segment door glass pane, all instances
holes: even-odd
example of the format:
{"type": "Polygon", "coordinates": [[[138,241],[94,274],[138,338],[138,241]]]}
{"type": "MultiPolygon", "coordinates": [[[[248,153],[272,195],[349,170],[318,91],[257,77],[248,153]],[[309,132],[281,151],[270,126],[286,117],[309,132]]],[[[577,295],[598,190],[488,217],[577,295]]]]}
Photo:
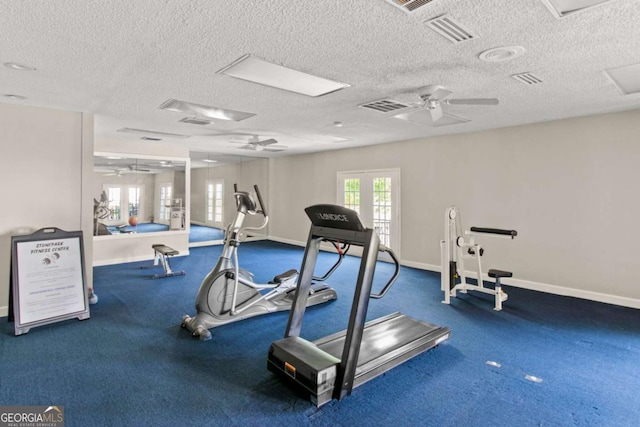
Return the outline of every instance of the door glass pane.
{"type": "Polygon", "coordinates": [[[344,180],[344,206],[348,208],[352,209],[359,213],[360,213],[360,178],[348,178],[344,180]]]}
{"type": "Polygon", "coordinates": [[[392,210],[391,189],[391,177],[376,177],[373,181],[373,217],[374,227],[381,239],[381,243],[389,247],[390,245],[392,210]]]}

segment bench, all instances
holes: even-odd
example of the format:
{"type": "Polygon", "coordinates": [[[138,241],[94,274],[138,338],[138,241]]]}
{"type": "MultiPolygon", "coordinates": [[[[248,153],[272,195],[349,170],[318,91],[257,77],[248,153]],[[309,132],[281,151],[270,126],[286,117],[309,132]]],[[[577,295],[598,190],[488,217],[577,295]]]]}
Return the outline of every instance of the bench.
{"type": "Polygon", "coordinates": [[[172,248],[163,244],[153,244],[152,248],[154,251],[154,261],[153,265],[140,267],[144,269],[157,267],[159,265],[163,266],[164,273],[159,273],[151,276],[152,279],[162,278],[186,274],[184,270],[177,271],[173,271],[170,266],[169,257],[179,255],[179,251],[172,248]]]}

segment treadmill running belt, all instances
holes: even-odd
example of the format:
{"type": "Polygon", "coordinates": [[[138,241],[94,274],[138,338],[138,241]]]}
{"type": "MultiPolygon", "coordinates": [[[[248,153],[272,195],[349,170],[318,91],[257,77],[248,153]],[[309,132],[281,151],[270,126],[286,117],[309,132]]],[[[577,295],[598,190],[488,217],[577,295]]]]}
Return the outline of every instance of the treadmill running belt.
{"type": "MultiPolygon", "coordinates": [[[[390,369],[424,351],[436,346],[450,336],[450,328],[443,327],[420,321],[399,313],[395,313],[367,323],[364,330],[357,365],[354,386],[361,384],[390,369]]],[[[345,340],[345,330],[314,342],[319,348],[339,359],[341,359],[345,340]]]]}

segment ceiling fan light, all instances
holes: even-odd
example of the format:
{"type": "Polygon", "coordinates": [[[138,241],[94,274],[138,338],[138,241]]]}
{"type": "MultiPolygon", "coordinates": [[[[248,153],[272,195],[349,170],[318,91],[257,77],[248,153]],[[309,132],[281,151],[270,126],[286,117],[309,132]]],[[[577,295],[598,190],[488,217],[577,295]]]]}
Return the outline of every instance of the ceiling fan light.
{"type": "Polygon", "coordinates": [[[235,78],[314,97],[320,96],[334,92],[350,86],[347,84],[326,79],[302,72],[249,55],[245,55],[228,66],[218,71],[218,73],[230,76],[235,78]]]}

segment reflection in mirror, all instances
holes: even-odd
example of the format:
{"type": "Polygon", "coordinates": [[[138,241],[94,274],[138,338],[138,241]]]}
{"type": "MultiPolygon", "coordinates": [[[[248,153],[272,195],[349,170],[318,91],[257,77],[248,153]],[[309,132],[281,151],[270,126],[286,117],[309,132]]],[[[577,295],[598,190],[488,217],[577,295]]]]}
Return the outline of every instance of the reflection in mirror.
{"type": "MultiPolygon", "coordinates": [[[[236,201],[234,195],[234,184],[238,185],[238,190],[249,192],[257,203],[254,185],[258,185],[264,202],[268,205],[268,159],[215,153],[191,152],[191,174],[190,247],[223,243],[226,226],[233,220],[236,212],[236,201]]],[[[258,215],[248,215],[243,225],[247,227],[256,227],[261,224],[263,218],[258,215]]],[[[267,236],[268,226],[260,230],[252,232],[246,237],[252,239],[263,238],[267,236]]]]}
{"type": "Polygon", "coordinates": [[[185,176],[186,162],[174,159],[126,157],[122,154],[94,153],[94,236],[108,236],[125,234],[185,230],[185,176]]]}

